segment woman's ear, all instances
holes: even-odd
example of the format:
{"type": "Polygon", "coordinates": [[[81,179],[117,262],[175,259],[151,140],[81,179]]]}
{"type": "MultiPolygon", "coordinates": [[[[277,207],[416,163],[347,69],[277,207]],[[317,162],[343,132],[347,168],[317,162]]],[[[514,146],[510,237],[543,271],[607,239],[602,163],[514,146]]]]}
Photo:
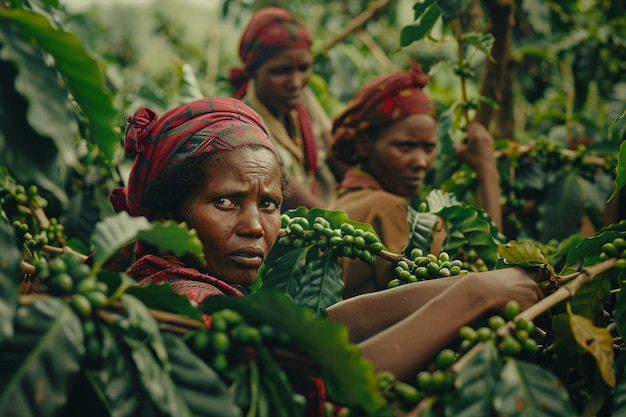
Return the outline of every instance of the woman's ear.
{"type": "Polygon", "coordinates": [[[363,135],[360,135],[355,138],[355,148],[356,152],[361,159],[366,158],[370,155],[371,145],[372,140],[368,137],[363,135]]]}

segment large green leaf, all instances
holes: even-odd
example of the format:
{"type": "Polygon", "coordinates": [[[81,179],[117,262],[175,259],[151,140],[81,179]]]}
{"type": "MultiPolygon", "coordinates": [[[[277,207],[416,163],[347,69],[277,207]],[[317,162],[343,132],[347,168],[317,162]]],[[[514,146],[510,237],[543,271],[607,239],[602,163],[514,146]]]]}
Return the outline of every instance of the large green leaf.
{"type": "Polygon", "coordinates": [[[620,145],[620,149],[618,157],[617,165],[615,169],[616,176],[615,179],[615,188],[608,200],[609,202],[616,197],[620,191],[626,184],[626,141],[622,141],[620,145]]]}
{"type": "Polygon", "coordinates": [[[4,343],[0,352],[0,415],[6,416],[35,417],[56,416],[59,410],[66,403],[68,390],[80,369],[81,360],[85,352],[81,322],[68,304],[57,298],[50,297],[36,301],[30,304],[18,307],[14,325],[15,329],[15,336],[4,343]]]}
{"type": "Polygon", "coordinates": [[[171,283],[165,282],[156,284],[152,283],[132,286],[127,289],[126,293],[132,295],[144,303],[146,307],[157,310],[169,312],[174,314],[178,314],[202,320],[202,315],[196,306],[192,304],[186,295],[175,292],[171,287],[171,283]]]}
{"type": "Polygon", "coordinates": [[[171,365],[158,324],[148,312],[144,304],[129,294],[124,294],[121,298],[128,316],[116,324],[133,358],[135,367],[144,390],[146,391],[154,406],[165,416],[180,417],[191,416],[191,413],[177,389],[170,375],[171,365]]]}
{"type": "Polygon", "coordinates": [[[179,256],[187,253],[191,253],[203,262],[204,256],[201,243],[195,230],[189,230],[185,223],[179,223],[172,221],[161,222],[157,221],[150,223],[145,217],[132,217],[127,212],[123,211],[113,216],[107,217],[97,224],[90,239],[95,248],[94,264],[98,266],[102,265],[124,245],[135,239],[139,239],[156,246],[165,251],[170,251],[179,256]]]}
{"type": "Polygon", "coordinates": [[[540,234],[540,241],[546,242],[552,239],[564,239],[580,229],[582,218],[585,213],[584,201],[580,197],[582,193],[582,188],[580,183],[582,179],[578,177],[575,171],[571,171],[567,174],[562,176],[549,187],[546,191],[547,198],[540,202],[537,207],[540,217],[537,223],[537,228],[540,234]]]}
{"type": "Polygon", "coordinates": [[[306,354],[320,365],[323,378],[330,397],[335,402],[349,406],[359,406],[373,415],[383,415],[388,406],[378,387],[373,364],[362,357],[358,346],[348,343],[347,329],[343,324],[329,322],[316,316],[311,309],[297,305],[287,297],[274,290],[261,288],[258,292],[242,297],[207,297],[200,308],[208,314],[227,308],[233,309],[241,314],[247,322],[257,327],[262,324],[269,324],[279,332],[285,332],[291,336],[293,349],[306,354]]]}
{"type": "Polygon", "coordinates": [[[406,257],[410,257],[411,251],[415,248],[419,248],[425,253],[429,253],[432,244],[433,228],[438,218],[433,214],[420,212],[409,206],[407,221],[409,222],[411,232],[407,244],[403,249],[403,253],[406,257]]]}
{"type": "Polygon", "coordinates": [[[0,265],[3,265],[0,269],[0,350],[5,340],[12,337],[14,333],[13,324],[13,320],[17,306],[17,301],[18,287],[17,283],[20,278],[19,271],[19,265],[21,261],[21,255],[15,246],[15,234],[13,228],[2,221],[0,224],[0,265]]]}
{"type": "Polygon", "coordinates": [[[97,267],[101,266],[124,245],[136,238],[138,232],[142,230],[148,230],[151,226],[150,222],[144,217],[131,217],[127,212],[123,211],[113,216],[107,217],[95,225],[92,235],[90,239],[95,251],[94,260],[94,265],[97,267]]]}
{"type": "Polygon", "coordinates": [[[341,278],[342,271],[332,250],[328,250],[320,255],[319,251],[313,250],[309,250],[305,262],[304,275],[298,279],[300,289],[294,297],[294,302],[300,305],[306,306],[312,309],[318,317],[325,317],[325,311],[327,307],[334,304],[342,299],[344,286],[341,278]]]}
{"type": "Polygon", "coordinates": [[[182,396],[193,415],[197,417],[241,417],[241,410],[235,405],[233,397],[217,373],[195,354],[189,348],[184,342],[181,337],[169,332],[163,332],[162,336],[166,346],[171,365],[171,377],[177,389],[182,396]]]}
{"type": "Polygon", "coordinates": [[[497,254],[501,256],[504,263],[510,266],[515,265],[525,267],[535,267],[545,265],[554,276],[555,272],[544,256],[539,247],[529,241],[519,241],[513,240],[503,244],[499,245],[497,249],[497,254]]]}
{"type": "Polygon", "coordinates": [[[567,392],[554,375],[540,366],[528,362],[511,359],[503,366],[499,380],[495,388],[493,405],[497,414],[511,417],[538,416],[546,417],[551,416],[558,417],[577,416],[571,403],[567,392]]]}
{"type": "Polygon", "coordinates": [[[588,238],[582,238],[574,248],[568,252],[563,269],[564,271],[572,267],[579,267],[592,265],[601,261],[600,257],[602,250],[602,244],[613,241],[616,237],[623,237],[626,230],[626,222],[618,224],[613,224],[595,234],[595,235],[588,238]]]}
{"type": "MultiPolygon", "coordinates": [[[[39,188],[47,190],[63,204],[67,203],[68,199],[65,191],[66,169],[58,155],[60,146],[51,139],[40,134],[36,130],[39,124],[44,123],[51,134],[57,131],[61,144],[72,140],[73,136],[67,136],[68,126],[75,122],[62,104],[66,99],[67,91],[55,87],[56,73],[41,66],[42,57],[21,38],[9,36],[0,51],[0,71],[3,75],[0,79],[0,163],[8,168],[13,176],[24,184],[37,184],[39,188]],[[35,96],[29,99],[39,104],[31,107],[24,97],[16,89],[14,82],[18,74],[16,67],[4,59],[13,59],[21,59],[20,67],[26,69],[19,72],[19,87],[27,93],[35,96]],[[49,106],[41,107],[50,102],[59,103],[52,111],[49,106]]],[[[6,28],[0,25],[0,37],[7,38],[6,28]]],[[[74,156],[75,150],[69,150],[70,154],[74,156]]]]}
{"type": "Polygon", "coordinates": [[[104,76],[98,64],[85,49],[76,35],[53,27],[48,19],[43,14],[21,9],[0,9],[0,18],[19,26],[28,37],[31,42],[37,44],[54,58],[55,65],[75,100],[86,116],[89,124],[89,136],[93,142],[98,144],[106,160],[112,160],[120,144],[120,133],[114,128],[117,124],[118,113],[113,107],[111,94],[105,89],[104,76]]]}
{"type": "Polygon", "coordinates": [[[63,414],[69,416],[79,416],[89,409],[92,416],[131,417],[155,414],[155,408],[142,386],[132,357],[121,337],[115,335],[109,325],[99,321],[94,321],[99,339],[99,360],[93,366],[84,366],[82,370],[82,379],[76,382],[63,414]]]}
{"type": "Polygon", "coordinates": [[[454,392],[446,396],[445,407],[445,415],[459,417],[488,416],[492,414],[492,393],[497,383],[502,365],[497,349],[493,343],[482,343],[479,352],[466,363],[456,375],[454,392]]]}
{"type": "Polygon", "coordinates": [[[418,10],[416,10],[416,21],[409,25],[402,27],[400,35],[400,47],[406,47],[412,43],[420,40],[430,33],[441,15],[439,8],[434,5],[434,0],[428,0],[423,3],[416,3],[416,6],[428,5],[424,9],[422,14],[420,14],[418,19],[418,10]]]}
{"type": "Polygon", "coordinates": [[[296,297],[299,290],[299,279],[303,274],[304,262],[306,258],[306,253],[312,248],[310,247],[290,250],[286,252],[272,249],[261,267],[257,276],[257,280],[262,281],[262,287],[273,288],[281,292],[292,299],[296,297]],[[270,256],[274,254],[279,256],[270,256]]]}

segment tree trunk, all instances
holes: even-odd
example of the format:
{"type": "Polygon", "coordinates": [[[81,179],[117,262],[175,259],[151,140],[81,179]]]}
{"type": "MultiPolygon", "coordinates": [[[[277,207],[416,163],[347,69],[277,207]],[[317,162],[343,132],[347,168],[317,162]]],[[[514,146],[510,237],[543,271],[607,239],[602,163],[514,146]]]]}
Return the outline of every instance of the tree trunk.
{"type": "Polygon", "coordinates": [[[493,35],[495,40],[492,50],[492,55],[495,61],[486,60],[483,69],[479,91],[482,96],[489,97],[498,102],[499,110],[485,104],[481,105],[477,114],[476,120],[487,126],[495,138],[514,138],[513,94],[512,87],[514,80],[515,63],[512,58],[511,47],[512,30],[514,25],[514,16],[515,6],[512,0],[483,0],[482,4],[488,16],[489,24],[487,31],[493,35]]]}

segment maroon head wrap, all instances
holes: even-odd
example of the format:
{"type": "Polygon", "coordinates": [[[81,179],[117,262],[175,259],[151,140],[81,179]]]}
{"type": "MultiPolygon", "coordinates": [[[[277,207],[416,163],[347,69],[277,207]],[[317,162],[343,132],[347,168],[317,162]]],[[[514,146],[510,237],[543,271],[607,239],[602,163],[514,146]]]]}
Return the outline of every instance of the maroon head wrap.
{"type": "Polygon", "coordinates": [[[245,96],[250,71],[269,58],[285,50],[293,48],[310,48],[312,44],[312,37],[309,31],[302,21],[285,9],[274,7],[259,9],[251,18],[244,30],[240,42],[239,55],[246,69],[232,67],[229,72],[229,81],[236,88],[232,96],[239,99],[245,96]]]}
{"type": "Polygon", "coordinates": [[[136,157],[130,173],[127,187],[115,188],[108,197],[117,212],[125,210],[133,216],[151,216],[149,210],[143,206],[143,199],[149,186],[168,172],[175,166],[194,156],[217,151],[231,150],[246,145],[261,145],[278,155],[270,141],[268,133],[255,111],[241,101],[230,98],[202,98],[174,108],[165,113],[159,119],[156,112],[146,107],[139,109],[133,117],[128,117],[125,141],[126,155],[136,157]]]}
{"type": "Polygon", "coordinates": [[[428,75],[423,72],[419,64],[413,64],[410,69],[376,77],[365,83],[350,101],[345,109],[333,119],[333,140],[331,151],[336,158],[348,164],[354,164],[356,156],[355,139],[365,131],[373,127],[385,125],[393,121],[400,120],[412,114],[429,114],[436,117],[436,110],[434,104],[426,95],[423,90],[429,79],[428,75]]]}

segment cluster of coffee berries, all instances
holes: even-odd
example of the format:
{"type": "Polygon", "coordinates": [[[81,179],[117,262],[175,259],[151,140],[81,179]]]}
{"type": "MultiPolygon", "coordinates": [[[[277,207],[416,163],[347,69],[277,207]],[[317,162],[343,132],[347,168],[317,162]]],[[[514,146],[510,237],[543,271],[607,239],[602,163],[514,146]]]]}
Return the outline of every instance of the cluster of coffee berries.
{"type": "Polygon", "coordinates": [[[415,407],[416,404],[423,398],[425,393],[420,391],[413,385],[407,382],[398,380],[392,372],[384,371],[377,373],[377,384],[383,395],[388,401],[396,401],[398,405],[403,411],[407,411],[415,407]]]}
{"type": "Polygon", "coordinates": [[[263,324],[257,327],[249,324],[241,314],[231,309],[222,309],[211,314],[211,323],[209,327],[197,330],[189,335],[188,342],[192,349],[201,356],[206,358],[213,369],[219,372],[224,372],[228,370],[232,361],[239,360],[240,352],[235,347],[256,346],[289,346],[292,337],[287,333],[282,332],[267,324],[263,324]]]}
{"type": "Polygon", "coordinates": [[[90,316],[94,308],[104,307],[108,302],[108,287],[106,283],[97,280],[95,276],[91,274],[91,268],[82,262],[78,254],[71,252],[59,255],[48,260],[41,258],[33,263],[41,286],[41,291],[53,295],[63,297],[67,296],[69,304],[79,316],[84,317],[90,316]]]}
{"type": "Polygon", "coordinates": [[[617,258],[615,264],[615,268],[621,270],[626,270],[626,238],[618,237],[611,241],[603,244],[601,253],[600,258],[604,260],[611,258],[617,258]]]}
{"type": "Polygon", "coordinates": [[[433,370],[424,370],[417,373],[416,378],[416,385],[419,390],[429,395],[440,395],[454,390],[455,374],[451,368],[457,358],[457,353],[453,350],[448,348],[439,352],[435,360],[433,370]]]}
{"type": "Polygon", "coordinates": [[[312,224],[304,217],[289,217],[285,213],[281,219],[284,235],[278,238],[277,244],[286,248],[301,248],[315,243],[321,252],[331,249],[339,256],[344,256],[353,259],[359,259],[370,264],[376,263],[376,256],[384,247],[377,236],[372,232],[356,228],[351,223],[342,223],[339,228],[332,228],[330,223],[324,217],[316,217],[312,224]]]}
{"type": "Polygon", "coordinates": [[[535,333],[535,327],[533,322],[516,316],[520,313],[519,303],[513,299],[506,304],[505,308],[504,317],[497,315],[490,316],[486,325],[475,329],[469,326],[463,326],[459,331],[459,335],[462,341],[459,347],[459,353],[463,354],[470,350],[473,346],[480,342],[494,342],[501,355],[511,357],[531,357],[539,352],[539,345],[533,337],[535,333]],[[507,325],[507,320],[512,321],[514,326],[511,330],[504,335],[499,335],[496,331],[503,326],[507,325]]]}
{"type": "Polygon", "coordinates": [[[398,261],[393,272],[393,278],[388,284],[388,288],[396,287],[403,284],[420,281],[463,274],[467,274],[468,270],[463,268],[463,261],[456,259],[451,259],[449,254],[443,250],[439,255],[430,254],[424,254],[422,250],[418,248],[414,248],[411,252],[411,259],[398,261]]]}

